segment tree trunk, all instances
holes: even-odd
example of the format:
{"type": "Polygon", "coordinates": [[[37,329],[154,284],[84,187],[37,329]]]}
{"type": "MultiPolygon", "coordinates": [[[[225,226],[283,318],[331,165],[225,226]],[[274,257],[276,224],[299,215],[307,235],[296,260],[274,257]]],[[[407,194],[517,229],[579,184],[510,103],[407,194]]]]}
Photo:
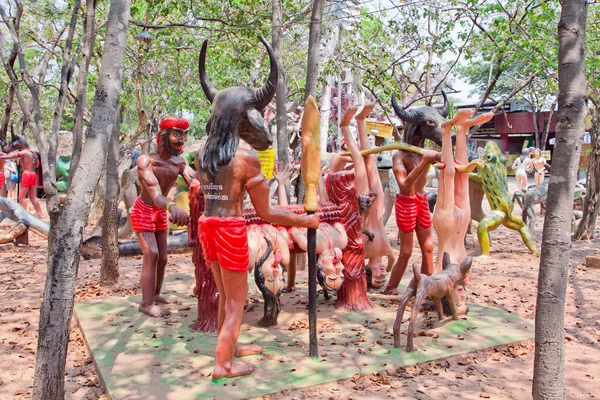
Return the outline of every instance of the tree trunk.
{"type": "Polygon", "coordinates": [[[596,223],[600,209],[600,134],[599,130],[600,126],[600,109],[595,108],[592,123],[592,128],[590,131],[592,146],[587,165],[587,175],[586,194],[583,205],[582,216],[574,236],[575,240],[589,239],[593,239],[595,233],[596,223]]]}
{"type": "Polygon", "coordinates": [[[118,235],[119,228],[118,215],[119,193],[119,174],[118,170],[119,160],[119,150],[120,128],[120,116],[117,116],[117,121],[113,127],[113,131],[110,138],[107,157],[106,176],[106,192],[104,204],[104,221],[102,235],[102,256],[100,274],[100,284],[104,286],[112,285],[118,283],[119,273],[119,258],[118,235]]]}
{"type": "Polygon", "coordinates": [[[558,100],[558,95],[557,97],[553,102],[550,108],[549,114],[548,115],[548,119],[545,124],[543,133],[541,141],[542,147],[539,149],[544,150],[546,149],[546,145],[548,141],[549,130],[550,130],[552,119],[556,105],[558,100]]]}
{"type": "Polygon", "coordinates": [[[316,92],[319,70],[318,72],[319,62],[319,47],[321,39],[323,8],[324,10],[325,0],[313,0],[313,6],[309,34],[309,39],[307,63],[307,72],[305,90],[305,101],[311,94],[316,100],[316,92]]]}
{"type": "Polygon", "coordinates": [[[86,10],[84,40],[84,47],[81,61],[79,65],[79,70],[76,82],[76,99],[75,120],[73,130],[73,145],[72,156],[69,175],[69,184],[79,163],[83,141],[83,123],[86,104],[87,90],[87,78],[93,52],[96,34],[95,23],[95,10],[96,0],[86,0],[86,10]]]}
{"type": "Polygon", "coordinates": [[[40,312],[38,345],[33,390],[33,399],[40,400],[64,399],[64,386],[65,366],[79,260],[79,249],[90,206],[100,175],[105,163],[109,138],[116,120],[122,83],[124,57],[131,0],[111,0],[107,22],[107,29],[101,67],[92,110],[91,122],[86,133],[86,144],[82,152],[79,167],[75,172],[68,195],[55,227],[55,235],[51,235],[54,241],[48,256],[47,275],[40,312]]]}
{"type": "MultiPolygon", "coordinates": [[[[331,111],[331,94],[332,92],[331,87],[333,84],[333,76],[327,76],[323,85],[320,101],[320,143],[321,157],[323,158],[327,150],[327,143],[329,130],[329,126],[331,111]]],[[[342,97],[339,92],[338,94],[338,99],[342,97]]]]}
{"type": "Polygon", "coordinates": [[[535,329],[535,353],[533,387],[533,399],[564,399],[564,324],[565,300],[569,263],[571,248],[570,228],[572,216],[573,194],[582,138],[585,130],[585,118],[587,114],[587,83],[585,67],[584,38],[587,13],[587,0],[563,0],[561,16],[558,26],[559,50],[559,87],[557,132],[548,195],[538,282],[535,329]]]}
{"type": "Polygon", "coordinates": [[[281,0],[273,0],[272,5],[273,12],[272,23],[272,45],[277,62],[279,71],[276,95],[276,114],[277,136],[277,159],[285,167],[289,162],[288,156],[289,140],[287,130],[287,114],[286,103],[287,81],[285,72],[283,66],[281,52],[281,40],[283,35],[282,22],[282,5],[281,0]]]}
{"type": "MultiPolygon", "coordinates": [[[[6,143],[7,132],[13,105],[15,91],[13,86],[11,84],[9,91],[6,102],[5,110],[3,116],[0,129],[0,139],[6,143]]],[[[19,33],[20,23],[21,18],[23,10],[22,3],[17,3],[17,10],[14,24],[16,32],[19,33]]],[[[9,62],[10,68],[13,68],[17,57],[18,50],[18,46],[15,45],[10,55],[9,62]]]]}
{"type": "Polygon", "coordinates": [[[539,110],[534,110],[531,114],[533,120],[534,132],[534,137],[535,147],[539,149],[541,149],[541,142],[539,124],[539,117],[540,113],[539,110]]]}

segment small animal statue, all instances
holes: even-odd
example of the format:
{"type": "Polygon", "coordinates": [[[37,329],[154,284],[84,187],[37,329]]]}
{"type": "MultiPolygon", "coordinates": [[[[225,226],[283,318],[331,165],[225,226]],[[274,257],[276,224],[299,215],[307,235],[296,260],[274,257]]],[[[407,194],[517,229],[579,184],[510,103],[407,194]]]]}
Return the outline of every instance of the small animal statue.
{"type": "Polygon", "coordinates": [[[507,177],[506,158],[496,143],[490,141],[486,145],[482,157],[484,165],[483,168],[477,168],[477,172],[470,174],[470,180],[481,183],[491,208],[491,212],[484,217],[480,222],[478,226],[477,233],[482,255],[488,256],[490,247],[489,232],[495,229],[502,224],[508,228],[519,231],[523,240],[526,245],[534,255],[538,254],[535,241],[530,231],[525,223],[519,218],[512,216],[514,206],[508,190],[507,177]]]}
{"type": "Polygon", "coordinates": [[[394,340],[394,347],[398,349],[401,345],[400,334],[401,324],[406,307],[410,299],[415,296],[408,330],[406,351],[410,352],[414,350],[413,341],[415,327],[419,310],[422,304],[427,297],[433,300],[440,322],[443,317],[443,311],[441,299],[446,298],[449,304],[453,320],[458,319],[458,308],[464,307],[455,290],[456,285],[464,285],[464,280],[472,265],[472,259],[469,255],[462,261],[460,265],[450,263],[450,257],[448,253],[444,253],[443,258],[443,270],[431,276],[422,277],[420,271],[416,264],[413,264],[413,270],[414,276],[401,298],[393,328],[394,340]]]}
{"type": "Polygon", "coordinates": [[[527,191],[516,191],[513,196],[513,203],[517,202],[522,209],[522,219],[524,223],[528,225],[528,229],[533,233],[536,217],[534,208],[535,204],[540,204],[542,209],[544,209],[547,198],[549,181],[544,181],[542,184],[527,191]]]}

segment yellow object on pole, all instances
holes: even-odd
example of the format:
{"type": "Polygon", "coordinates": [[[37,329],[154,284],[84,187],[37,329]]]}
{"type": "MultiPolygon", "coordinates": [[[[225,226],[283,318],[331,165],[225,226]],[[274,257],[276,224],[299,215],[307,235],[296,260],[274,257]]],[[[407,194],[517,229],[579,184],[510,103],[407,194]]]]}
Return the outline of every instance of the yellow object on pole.
{"type": "Polygon", "coordinates": [[[320,128],[320,113],[316,102],[311,95],[306,100],[301,124],[302,138],[302,153],[301,166],[302,178],[306,188],[304,207],[306,211],[317,211],[318,207],[317,185],[320,177],[321,167],[320,128]]]}

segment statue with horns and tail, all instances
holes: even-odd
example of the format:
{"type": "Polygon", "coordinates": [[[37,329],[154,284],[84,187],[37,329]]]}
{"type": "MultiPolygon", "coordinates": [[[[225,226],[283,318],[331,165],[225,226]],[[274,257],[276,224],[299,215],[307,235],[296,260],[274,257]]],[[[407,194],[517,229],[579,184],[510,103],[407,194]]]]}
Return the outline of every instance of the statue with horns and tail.
{"type": "Polygon", "coordinates": [[[207,77],[205,63],[208,42],[204,41],[199,58],[199,69],[201,85],[205,95],[212,105],[211,114],[206,127],[208,138],[204,147],[199,155],[197,177],[200,182],[204,196],[204,212],[198,221],[198,240],[201,244],[206,265],[212,270],[219,294],[218,328],[219,332],[216,351],[216,365],[211,376],[213,380],[251,374],[255,366],[244,362],[233,362],[234,357],[262,353],[262,348],[257,344],[237,345],[248,286],[247,277],[249,258],[247,230],[242,208],[243,200],[247,191],[259,217],[270,223],[289,226],[318,227],[319,219],[317,215],[299,215],[286,210],[270,208],[269,187],[256,154],[249,149],[239,146],[239,139],[243,140],[255,150],[266,150],[273,142],[270,132],[263,119],[263,110],[275,96],[278,74],[277,64],[272,48],[263,37],[258,37],[265,46],[270,58],[270,72],[266,84],[259,88],[233,87],[220,90],[215,89],[207,77]]]}

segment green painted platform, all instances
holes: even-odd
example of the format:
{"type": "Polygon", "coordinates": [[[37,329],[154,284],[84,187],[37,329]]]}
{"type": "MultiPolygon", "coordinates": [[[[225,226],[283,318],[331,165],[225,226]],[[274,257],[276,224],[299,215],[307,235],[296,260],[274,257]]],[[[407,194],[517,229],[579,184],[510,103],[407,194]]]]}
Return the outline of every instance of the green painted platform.
{"type": "MultiPolygon", "coordinates": [[[[335,311],[332,300],[319,299],[318,332],[321,358],[314,360],[308,357],[307,295],[305,286],[299,286],[297,293],[282,295],[283,308],[278,327],[266,329],[255,326],[262,313],[262,302],[258,291],[251,282],[249,311],[245,313],[240,338],[241,343],[254,342],[264,347],[264,355],[243,358],[258,367],[254,375],[213,383],[209,375],[214,365],[214,354],[217,335],[189,331],[188,327],[196,318],[196,299],[188,296],[193,284],[191,277],[171,275],[165,284],[166,292],[181,296],[182,304],[171,306],[172,315],[165,319],[152,319],[136,311],[140,296],[77,303],[75,308],[80,325],[109,394],[114,399],[173,399],[177,400],[210,398],[233,399],[253,397],[352,377],[356,373],[365,374],[452,356],[495,346],[534,338],[533,322],[501,310],[471,303],[468,318],[456,321],[446,320],[425,331],[421,329],[427,322],[435,321],[433,312],[428,318],[420,313],[418,331],[425,333],[415,337],[416,352],[408,353],[403,349],[394,349],[391,331],[398,303],[385,307],[390,298],[376,295],[376,307],[366,312],[352,313],[335,311]]],[[[405,345],[408,322],[402,325],[402,340],[405,345]]]]}

